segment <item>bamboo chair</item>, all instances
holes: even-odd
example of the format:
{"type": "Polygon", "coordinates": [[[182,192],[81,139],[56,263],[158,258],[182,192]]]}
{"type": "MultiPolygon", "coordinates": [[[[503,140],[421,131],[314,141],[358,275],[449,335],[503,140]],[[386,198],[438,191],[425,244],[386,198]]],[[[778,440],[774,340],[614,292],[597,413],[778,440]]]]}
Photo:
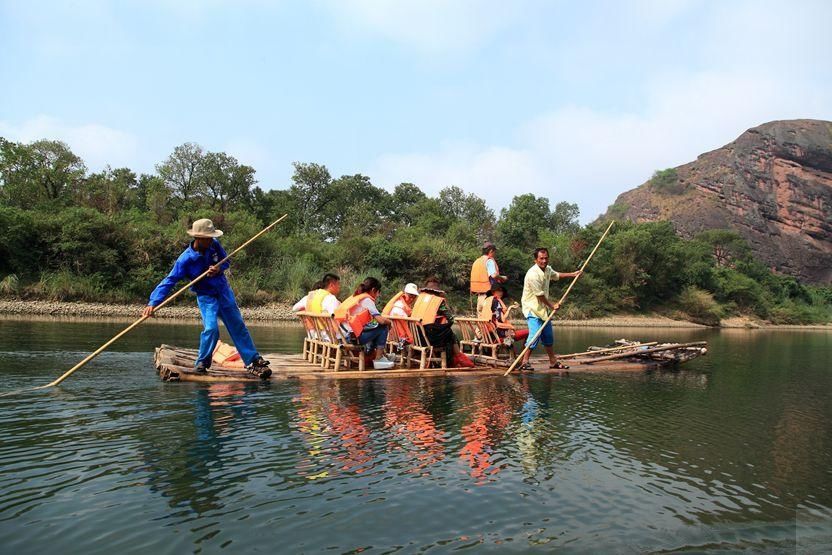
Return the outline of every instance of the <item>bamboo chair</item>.
{"type": "Polygon", "coordinates": [[[431,363],[438,363],[442,369],[447,368],[447,363],[444,349],[439,352],[439,356],[434,356],[434,348],[429,342],[423,325],[420,320],[412,318],[397,317],[396,320],[406,323],[412,342],[408,349],[405,357],[407,370],[413,367],[412,365],[418,363],[418,369],[424,369],[429,367],[431,363]]]}
{"type": "Polygon", "coordinates": [[[463,338],[460,342],[460,347],[463,353],[476,355],[496,365],[500,358],[501,351],[505,351],[506,358],[510,358],[511,350],[498,335],[496,326],[490,320],[475,318],[458,317],[454,320],[459,326],[463,338]],[[470,353],[464,351],[466,347],[471,348],[470,353]]]}
{"type": "Polygon", "coordinates": [[[304,341],[304,359],[325,369],[332,368],[335,372],[343,368],[348,369],[354,364],[363,372],[365,366],[364,362],[363,351],[360,347],[347,341],[332,315],[306,312],[299,312],[298,314],[307,330],[307,337],[304,341]]]}
{"type": "Polygon", "coordinates": [[[394,316],[387,316],[391,321],[390,329],[387,340],[386,351],[389,355],[399,357],[399,365],[403,367],[409,356],[412,344],[411,335],[409,328],[409,324],[406,318],[394,316]]]}
{"type": "Polygon", "coordinates": [[[314,364],[318,363],[319,357],[323,357],[324,345],[324,340],[322,336],[322,332],[325,328],[317,323],[316,318],[320,314],[311,313],[304,311],[296,313],[302,324],[306,332],[306,336],[304,339],[302,352],[304,359],[314,364]]]}
{"type": "Polygon", "coordinates": [[[333,316],[329,315],[322,315],[322,322],[326,327],[328,337],[333,338],[326,346],[326,352],[321,364],[323,369],[328,369],[331,363],[333,371],[339,371],[343,369],[350,369],[354,363],[359,371],[365,371],[365,361],[363,348],[359,345],[348,340],[347,335],[341,328],[333,316]]]}

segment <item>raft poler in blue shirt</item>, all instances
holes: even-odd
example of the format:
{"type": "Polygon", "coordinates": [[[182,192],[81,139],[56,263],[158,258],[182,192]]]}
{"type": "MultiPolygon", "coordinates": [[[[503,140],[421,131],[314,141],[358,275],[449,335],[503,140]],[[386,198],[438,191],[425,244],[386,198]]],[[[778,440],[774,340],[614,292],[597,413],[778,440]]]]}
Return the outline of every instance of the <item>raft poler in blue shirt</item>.
{"type": "Polygon", "coordinates": [[[164,300],[176,283],[183,279],[193,280],[207,270],[209,274],[190,288],[196,295],[204,326],[200,339],[199,351],[195,365],[195,371],[205,374],[210,366],[219,337],[218,318],[223,321],[249,373],[265,378],[270,375],[269,364],[257,351],[249,332],[244,323],[235,298],[224,273],[231,265],[227,262],[217,266],[227,255],[217,239],[224,233],[215,228],[211,220],[202,219],[194,222],[188,234],[195,238],[176,261],[171,271],[157,286],[151,294],[148,305],[143,311],[143,316],[152,316],[154,308],[164,300]]]}

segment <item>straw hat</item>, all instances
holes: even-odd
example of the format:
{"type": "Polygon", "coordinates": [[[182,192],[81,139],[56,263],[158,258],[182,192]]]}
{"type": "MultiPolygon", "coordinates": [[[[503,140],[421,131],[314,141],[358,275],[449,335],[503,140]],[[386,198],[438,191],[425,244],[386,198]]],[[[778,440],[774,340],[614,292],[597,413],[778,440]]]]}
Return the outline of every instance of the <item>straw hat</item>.
{"type": "Polygon", "coordinates": [[[223,232],[220,230],[215,229],[213,222],[209,219],[200,219],[193,222],[192,228],[186,232],[191,236],[197,238],[216,238],[222,236],[223,232]]]}
{"type": "Polygon", "coordinates": [[[404,293],[414,295],[418,295],[419,293],[417,285],[414,283],[408,283],[404,288],[404,293]]]}

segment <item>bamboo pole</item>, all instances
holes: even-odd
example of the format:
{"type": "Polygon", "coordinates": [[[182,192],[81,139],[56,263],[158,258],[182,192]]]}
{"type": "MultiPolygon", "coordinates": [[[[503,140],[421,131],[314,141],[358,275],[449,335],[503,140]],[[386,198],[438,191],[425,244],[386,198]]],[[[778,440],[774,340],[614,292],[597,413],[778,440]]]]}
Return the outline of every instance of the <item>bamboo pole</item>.
{"type": "Polygon", "coordinates": [[[579,356],[591,354],[604,353],[629,349],[632,349],[645,346],[653,346],[659,342],[655,342],[636,343],[628,345],[623,345],[616,347],[606,348],[576,353],[572,353],[558,356],[558,359],[574,358],[579,356]]]}
{"type": "MultiPolygon", "coordinates": [[[[144,315],[104,344],[58,378],[51,382],[45,385],[23,390],[13,391],[1,395],[5,396],[24,391],[44,389],[55,386],[59,384],[98,355],[123,336],[149,318],[154,313],[172,301],[189,288],[204,278],[208,274],[209,270],[207,270],[174,293],[154,308],[152,313],[148,316],[144,315]]],[[[234,255],[271,229],[289,215],[285,214],[279,218],[237,248],[216,264],[218,266],[229,260],[234,255]]]]}
{"type": "MultiPolygon", "coordinates": [[[[513,370],[529,349],[528,344],[532,344],[539,338],[546,326],[549,325],[557,310],[553,310],[540,328],[531,339],[527,341],[527,344],[505,373],[504,376],[508,376],[513,370]]],[[[581,267],[579,271],[582,272],[590,261],[615,222],[613,219],[581,267]]],[[[558,307],[563,303],[581,274],[575,276],[558,303],[558,307]]]]}
{"type": "Polygon", "coordinates": [[[692,347],[702,347],[708,344],[706,342],[691,342],[689,343],[675,344],[641,350],[634,353],[620,353],[601,357],[583,361],[580,362],[583,364],[590,364],[603,361],[625,358],[634,354],[638,354],[640,355],[676,349],[692,347]]]}

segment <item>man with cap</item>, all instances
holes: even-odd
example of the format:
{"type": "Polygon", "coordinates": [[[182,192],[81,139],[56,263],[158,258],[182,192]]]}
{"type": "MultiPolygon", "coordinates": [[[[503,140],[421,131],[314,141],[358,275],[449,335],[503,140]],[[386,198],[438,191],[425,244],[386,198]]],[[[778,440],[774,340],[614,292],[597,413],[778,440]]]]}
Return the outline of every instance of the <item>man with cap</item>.
{"type": "Polygon", "coordinates": [[[218,318],[223,321],[249,373],[265,379],[271,375],[268,362],[258,352],[244,323],[235,298],[224,273],[229,267],[228,261],[218,265],[227,255],[217,238],[223,235],[208,218],[194,221],[187,233],[194,238],[185,250],[178,258],[169,274],[159,283],[150,296],[148,304],[142,312],[143,316],[152,316],[155,308],[165,299],[172,288],[182,279],[193,280],[207,270],[207,276],[190,287],[196,295],[204,326],[200,339],[199,351],[195,365],[195,372],[206,373],[211,364],[213,354],[219,338],[218,318]]]}
{"type": "Polygon", "coordinates": [[[485,302],[487,294],[493,286],[498,284],[503,283],[507,280],[506,276],[500,275],[498,265],[495,259],[496,251],[496,247],[491,241],[487,241],[483,244],[482,255],[472,265],[470,277],[470,292],[477,295],[477,313],[482,312],[482,307],[485,302]]]}

